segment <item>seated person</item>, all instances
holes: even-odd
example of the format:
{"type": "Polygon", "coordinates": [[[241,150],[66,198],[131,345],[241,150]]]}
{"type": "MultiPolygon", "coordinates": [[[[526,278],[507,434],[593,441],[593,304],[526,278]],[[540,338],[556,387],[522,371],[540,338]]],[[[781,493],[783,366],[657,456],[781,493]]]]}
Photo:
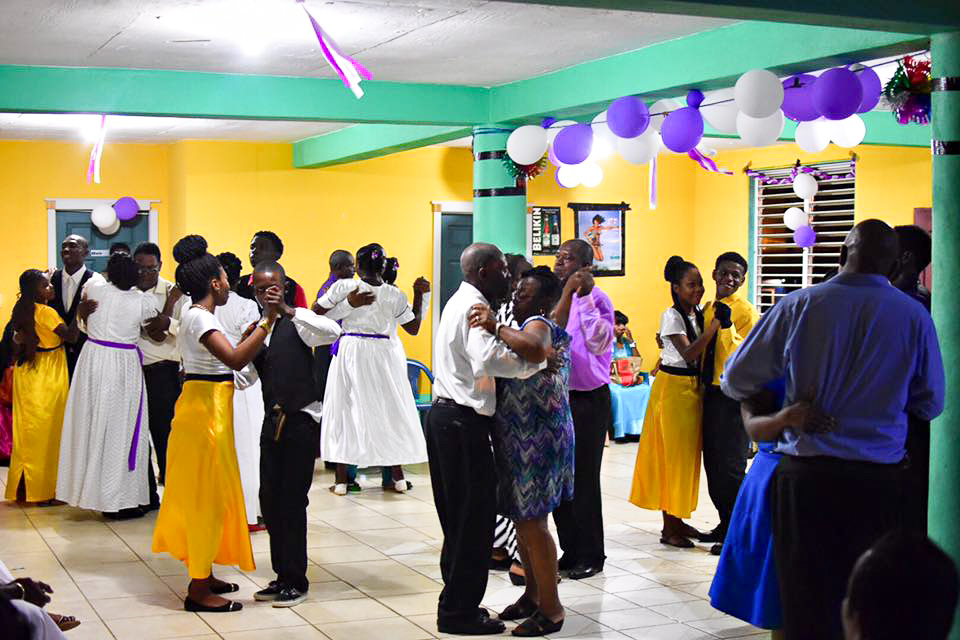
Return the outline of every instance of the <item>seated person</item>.
{"type": "MultiPolygon", "coordinates": [[[[29,629],[29,638],[60,638],[59,632],[69,630],[79,626],[80,622],[74,617],[50,613],[41,608],[51,601],[49,594],[53,593],[52,588],[46,584],[28,577],[14,578],[5,565],[0,561],[0,600],[8,602],[14,606],[15,613],[7,608],[0,617],[1,623],[6,616],[29,629]]],[[[4,623],[0,625],[0,629],[8,629],[4,623]]]]}
{"type": "Polygon", "coordinates": [[[958,601],[958,571],[952,559],[925,536],[917,532],[897,531],[886,535],[859,558],[852,571],[842,609],[842,621],[846,640],[889,640],[911,638],[927,640],[946,640],[951,629],[958,601]]]}
{"type": "MultiPolygon", "coordinates": [[[[641,432],[650,392],[650,381],[639,382],[631,386],[623,386],[612,379],[610,387],[613,411],[613,438],[619,443],[638,440],[641,432]]],[[[627,326],[628,317],[620,311],[615,311],[615,340],[613,356],[613,367],[619,359],[639,356],[632,334],[627,326]]]]}

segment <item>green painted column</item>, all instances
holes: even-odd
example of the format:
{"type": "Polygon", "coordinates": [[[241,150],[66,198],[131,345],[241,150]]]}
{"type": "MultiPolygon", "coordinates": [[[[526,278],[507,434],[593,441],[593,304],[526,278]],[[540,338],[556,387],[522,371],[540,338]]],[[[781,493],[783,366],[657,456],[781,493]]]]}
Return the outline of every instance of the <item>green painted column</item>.
{"type": "Polygon", "coordinates": [[[505,253],[526,254],[526,179],[514,179],[508,172],[503,163],[506,152],[506,141],[513,128],[497,125],[480,125],[473,128],[474,180],[473,223],[473,241],[494,243],[505,253]]]}
{"type": "MultiPolygon", "coordinates": [[[[930,536],[960,565],[960,316],[956,313],[960,297],[954,286],[960,279],[960,32],[933,34],[931,41],[932,70],[936,89],[932,95],[933,172],[933,267],[934,279],[933,314],[939,337],[947,378],[945,411],[932,425],[929,525],[930,536]]],[[[950,640],[960,640],[960,615],[958,615],[950,636],[950,640]]]]}

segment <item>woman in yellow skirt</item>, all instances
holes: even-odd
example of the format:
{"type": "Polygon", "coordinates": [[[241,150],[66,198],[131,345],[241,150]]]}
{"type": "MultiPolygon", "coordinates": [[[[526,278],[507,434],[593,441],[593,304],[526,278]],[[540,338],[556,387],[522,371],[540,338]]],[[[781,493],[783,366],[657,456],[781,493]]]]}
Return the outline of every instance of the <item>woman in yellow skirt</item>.
{"type": "Polygon", "coordinates": [[[717,332],[721,322],[715,319],[704,332],[703,315],[698,306],[704,294],[703,280],[696,266],[675,255],[666,264],[664,275],[671,287],[671,294],[674,304],[662,314],[659,334],[663,344],[659,372],[655,376],[639,442],[630,502],[642,508],[663,511],[663,525],[661,543],[682,548],[694,547],[690,538],[698,536],[696,529],[682,521],[696,509],[698,499],[702,438],[701,432],[702,396],[697,363],[701,354],[717,332]]]}
{"type": "MultiPolygon", "coordinates": [[[[53,298],[54,290],[45,273],[35,269],[24,271],[19,280],[20,295],[13,308],[11,321],[14,332],[13,420],[13,447],[6,489],[6,499],[48,503],[55,498],[62,426],[69,385],[64,342],[74,342],[78,335],[76,320],[69,326],[65,325],[56,311],[45,303],[53,298]]],[[[83,300],[77,316],[88,311],[91,306],[83,300]]]]}
{"type": "MultiPolygon", "coordinates": [[[[233,432],[234,371],[242,369],[256,356],[270,331],[276,315],[276,305],[269,304],[264,317],[234,349],[213,312],[215,307],[226,303],[230,290],[226,275],[216,258],[207,252],[207,243],[201,236],[186,236],[174,246],[173,254],[179,265],[176,271],[177,286],[192,299],[193,305],[182,314],[178,339],[185,373],[185,384],[177,402],[168,445],[165,489],[155,528],[152,547],[154,552],[167,552],[185,563],[191,580],[183,607],[188,611],[209,612],[239,611],[243,606],[220,595],[237,591],[239,586],[216,579],[212,572],[212,564],[238,565],[245,572],[255,569],[249,535],[233,432]]],[[[268,290],[264,297],[279,304],[282,293],[268,290]]]]}

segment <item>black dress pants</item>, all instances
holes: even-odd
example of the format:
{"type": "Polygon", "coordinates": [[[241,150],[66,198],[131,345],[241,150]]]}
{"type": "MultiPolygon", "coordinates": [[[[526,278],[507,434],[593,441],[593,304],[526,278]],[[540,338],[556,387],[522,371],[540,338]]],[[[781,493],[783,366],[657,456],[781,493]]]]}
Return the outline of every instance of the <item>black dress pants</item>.
{"type": "Polygon", "coordinates": [[[264,420],[260,443],[260,460],[261,482],[259,495],[261,511],[269,534],[272,567],[281,585],[295,588],[302,593],[306,593],[309,585],[307,577],[307,519],[308,493],[313,479],[316,450],[319,438],[318,424],[308,415],[300,411],[287,415],[279,440],[275,440],[277,418],[275,413],[268,412],[264,420]]]}
{"type": "Polygon", "coordinates": [[[785,640],[843,640],[841,609],[849,576],[857,559],[888,531],[897,528],[900,514],[900,488],[903,470],[901,465],[885,465],[823,457],[800,457],[785,455],[776,471],[773,488],[773,518],[774,552],[782,605],[785,640]]]}
{"type": "Polygon", "coordinates": [[[178,362],[162,361],[144,367],[144,378],[148,402],[149,428],[153,447],[156,452],[158,465],[157,481],[163,485],[165,477],[167,444],[176,403],[181,391],[178,362]]]}
{"type": "Polygon", "coordinates": [[[904,475],[904,489],[902,498],[903,508],[903,526],[926,536],[928,521],[928,505],[930,462],[930,422],[908,415],[908,429],[906,441],[906,447],[908,459],[904,475]]]}
{"type": "Polygon", "coordinates": [[[600,472],[606,432],[612,422],[612,407],[609,386],[605,385],[591,391],[570,391],[570,400],[575,436],[575,460],[574,497],[572,501],[562,503],[553,513],[563,555],[569,564],[603,565],[605,559],[600,472]]]}
{"type": "Polygon", "coordinates": [[[435,504],[444,537],[440,565],[444,585],[438,602],[438,624],[475,621],[487,585],[489,561],[493,542],[496,511],[496,477],[490,437],[494,418],[479,415],[472,409],[441,400],[431,408],[426,417],[427,450],[435,504]]]}
{"type": "Polygon", "coordinates": [[[745,476],[749,439],[743,425],[739,401],[728,398],[718,386],[710,385],[705,390],[703,407],[702,432],[703,462],[707,478],[709,495],[719,514],[720,522],[716,530],[725,537],[740,486],[745,476]]]}

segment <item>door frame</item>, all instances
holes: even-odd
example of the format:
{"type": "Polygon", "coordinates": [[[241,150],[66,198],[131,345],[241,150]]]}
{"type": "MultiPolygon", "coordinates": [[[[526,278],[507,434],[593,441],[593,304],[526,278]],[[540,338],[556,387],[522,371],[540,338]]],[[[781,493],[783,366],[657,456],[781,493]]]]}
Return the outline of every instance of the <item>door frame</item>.
{"type": "Polygon", "coordinates": [[[433,265],[432,269],[433,301],[430,311],[432,317],[431,322],[432,331],[431,336],[431,371],[435,360],[435,353],[436,335],[438,330],[440,317],[439,299],[441,271],[442,231],[442,214],[449,214],[473,216],[473,203],[469,201],[432,201],[433,221],[433,265]]]}
{"type": "MultiPolygon", "coordinates": [[[[57,210],[89,211],[100,205],[113,205],[116,199],[49,198],[45,200],[46,206],[48,225],[47,233],[48,237],[48,266],[51,271],[57,269],[57,257],[59,253],[59,248],[57,241],[56,214],[57,210]]],[[[162,201],[158,199],[136,198],[139,210],[138,215],[148,215],[148,240],[156,244],[159,240],[157,205],[162,201]]]]}

